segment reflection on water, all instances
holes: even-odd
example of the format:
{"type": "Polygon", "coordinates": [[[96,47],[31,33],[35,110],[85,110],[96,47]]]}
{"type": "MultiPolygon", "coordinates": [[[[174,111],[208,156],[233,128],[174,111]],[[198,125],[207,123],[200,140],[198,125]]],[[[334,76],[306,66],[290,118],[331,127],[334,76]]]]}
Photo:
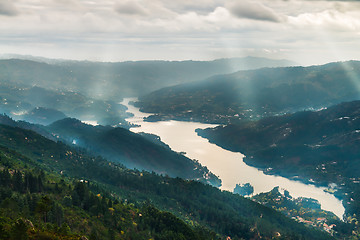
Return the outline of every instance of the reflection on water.
{"type": "Polygon", "coordinates": [[[145,122],[141,119],[150,115],[139,111],[139,109],[129,104],[129,102],[137,99],[124,99],[122,104],[128,107],[128,111],[135,116],[126,120],[141,126],[129,129],[134,132],[140,132],[151,133],[160,136],[161,140],[170,146],[172,150],[179,152],[186,152],[186,156],[192,159],[196,159],[204,166],[205,166],[222,180],[222,190],[233,191],[236,184],[243,183],[250,183],[254,188],[254,193],[266,192],[272,190],[275,186],[288,190],[293,197],[310,197],[316,199],[321,203],[322,209],[334,212],[337,216],[341,218],[345,210],[340,200],[337,199],[331,194],[324,192],[324,188],[316,187],[313,185],[307,185],[300,182],[287,179],[283,177],[267,175],[255,168],[247,165],[242,161],[244,155],[226,150],[211,143],[206,139],[198,136],[195,130],[199,128],[203,129],[217,126],[210,124],[205,124],[193,122],[172,121],[150,122],[145,122]]]}

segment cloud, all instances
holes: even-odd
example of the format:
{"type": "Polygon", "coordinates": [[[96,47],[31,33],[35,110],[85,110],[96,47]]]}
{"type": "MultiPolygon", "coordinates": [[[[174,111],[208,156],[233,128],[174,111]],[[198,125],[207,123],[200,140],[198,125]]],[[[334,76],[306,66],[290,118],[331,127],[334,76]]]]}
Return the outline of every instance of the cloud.
{"type": "Polygon", "coordinates": [[[307,13],[301,14],[295,17],[289,17],[288,22],[294,26],[299,27],[306,29],[321,29],[321,31],[329,31],[337,33],[339,35],[344,32],[360,32],[360,21],[358,18],[358,12],[354,13],[347,13],[341,12],[334,10],[327,10],[322,12],[316,13],[307,13]]]}
{"type": "Polygon", "coordinates": [[[259,2],[250,1],[244,0],[240,0],[242,1],[233,1],[226,5],[227,9],[235,16],[239,18],[244,18],[256,20],[275,22],[280,22],[282,21],[282,17],[276,13],[275,12],[275,11],[259,2]]]}
{"type": "Polygon", "coordinates": [[[145,8],[144,8],[139,4],[135,1],[126,1],[116,4],[115,9],[115,10],[118,14],[125,15],[134,15],[143,16],[147,15],[147,12],[145,8]]]}
{"type": "Polygon", "coordinates": [[[223,5],[223,0],[198,0],[196,1],[192,0],[172,1],[165,0],[161,0],[162,5],[167,8],[173,11],[178,13],[195,12],[198,14],[208,14],[218,7],[223,5]]]}
{"type": "Polygon", "coordinates": [[[10,16],[14,16],[18,14],[18,12],[14,5],[12,1],[4,0],[0,0],[0,15],[10,16]]]}
{"type": "Polygon", "coordinates": [[[0,52],[12,52],[39,55],[43,53],[48,56],[54,55],[62,58],[93,59],[115,60],[158,59],[204,59],[216,57],[234,57],[242,54],[284,58],[288,58],[300,62],[304,59],[314,63],[317,57],[323,62],[332,56],[326,48],[337,49],[342,55],[360,59],[360,4],[356,1],[306,0],[186,0],[179,1],[159,0],[11,0],[0,0],[0,23],[0,52]]]}

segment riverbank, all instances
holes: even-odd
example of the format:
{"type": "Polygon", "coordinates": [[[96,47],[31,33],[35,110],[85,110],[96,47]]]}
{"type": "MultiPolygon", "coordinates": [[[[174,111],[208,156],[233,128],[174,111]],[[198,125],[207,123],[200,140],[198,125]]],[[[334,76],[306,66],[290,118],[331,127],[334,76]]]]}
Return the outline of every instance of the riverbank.
{"type": "Polygon", "coordinates": [[[148,122],[144,122],[143,118],[150,115],[139,111],[136,107],[129,105],[130,101],[136,99],[128,99],[122,103],[128,106],[128,111],[134,114],[134,117],[127,119],[130,123],[135,123],[141,127],[131,128],[130,130],[136,132],[142,132],[154,134],[160,137],[162,141],[169,145],[173,151],[182,152],[186,152],[187,157],[198,160],[200,164],[207,167],[208,169],[222,180],[222,190],[232,191],[238,183],[250,183],[254,188],[254,193],[266,192],[270,191],[277,186],[281,188],[286,189],[295,197],[306,197],[315,199],[319,201],[323,209],[334,212],[341,220],[345,210],[341,202],[334,195],[324,192],[324,188],[304,184],[298,181],[290,180],[282,177],[267,175],[256,168],[247,165],[243,162],[244,154],[229,151],[210,143],[207,139],[198,136],[195,130],[216,127],[216,125],[193,122],[172,121],[148,122]]]}

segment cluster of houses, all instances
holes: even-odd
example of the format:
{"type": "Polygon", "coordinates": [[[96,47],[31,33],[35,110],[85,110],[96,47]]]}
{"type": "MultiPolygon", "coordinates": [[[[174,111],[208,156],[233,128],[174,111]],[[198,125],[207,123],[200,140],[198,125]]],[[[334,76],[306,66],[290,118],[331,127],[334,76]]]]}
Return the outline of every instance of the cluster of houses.
{"type": "Polygon", "coordinates": [[[326,218],[317,218],[315,221],[315,222],[307,220],[304,219],[299,216],[295,216],[297,217],[293,217],[291,218],[299,222],[306,224],[310,226],[317,227],[322,227],[324,231],[329,232],[327,233],[333,234],[334,232],[333,228],[337,225],[333,224],[332,224],[329,226],[326,222],[326,218]]]}

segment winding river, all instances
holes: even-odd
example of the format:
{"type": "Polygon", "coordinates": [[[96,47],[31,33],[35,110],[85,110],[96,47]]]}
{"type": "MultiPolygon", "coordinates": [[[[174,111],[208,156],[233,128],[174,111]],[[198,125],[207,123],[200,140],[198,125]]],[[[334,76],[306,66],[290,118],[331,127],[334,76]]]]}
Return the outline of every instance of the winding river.
{"type": "Polygon", "coordinates": [[[142,118],[152,115],[140,112],[139,109],[129,104],[132,101],[136,101],[136,98],[128,98],[123,100],[122,104],[128,107],[128,112],[132,113],[134,116],[126,120],[132,123],[140,126],[129,129],[134,132],[142,132],[155,134],[161,138],[161,140],[170,146],[172,150],[179,152],[186,152],[185,155],[191,159],[196,159],[204,166],[205,166],[222,180],[221,190],[227,190],[232,192],[236,184],[243,183],[250,183],[254,188],[254,194],[269,191],[278,186],[282,189],[286,189],[294,197],[306,197],[316,199],[320,202],[322,209],[333,212],[341,219],[345,210],[341,202],[331,194],[324,192],[325,188],[309,185],[282,177],[265,174],[256,168],[246,165],[242,160],[244,156],[240,153],[228,151],[216,145],[211,143],[206,139],[198,136],[195,130],[199,128],[203,129],[216,126],[216,125],[193,122],[171,121],[149,122],[144,122],[142,118]]]}

